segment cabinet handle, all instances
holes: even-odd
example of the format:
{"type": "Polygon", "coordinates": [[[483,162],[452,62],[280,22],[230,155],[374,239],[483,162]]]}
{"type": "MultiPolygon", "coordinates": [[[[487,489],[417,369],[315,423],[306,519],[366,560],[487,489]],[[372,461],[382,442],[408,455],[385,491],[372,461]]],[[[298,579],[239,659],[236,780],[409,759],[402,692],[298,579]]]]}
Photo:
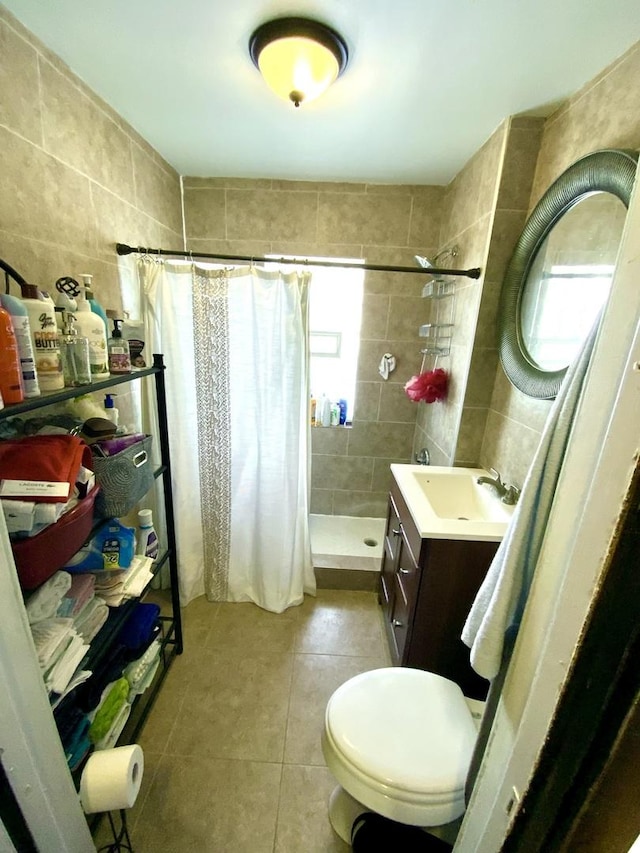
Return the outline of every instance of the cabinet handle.
{"type": "Polygon", "coordinates": [[[402,623],[401,621],[397,619],[393,619],[392,622],[393,627],[402,627],[402,623]]]}
{"type": "Polygon", "coordinates": [[[402,567],[399,568],[399,573],[402,574],[410,574],[410,570],[402,567]]]}

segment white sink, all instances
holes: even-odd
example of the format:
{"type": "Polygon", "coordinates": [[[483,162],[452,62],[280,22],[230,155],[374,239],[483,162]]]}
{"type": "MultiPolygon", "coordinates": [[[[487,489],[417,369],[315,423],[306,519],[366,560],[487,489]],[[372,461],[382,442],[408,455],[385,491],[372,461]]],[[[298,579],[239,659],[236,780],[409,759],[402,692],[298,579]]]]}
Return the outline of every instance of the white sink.
{"type": "Polygon", "coordinates": [[[485,469],[393,464],[391,470],[421,536],[425,538],[444,538],[492,541],[501,541],[514,511],[514,507],[504,504],[490,485],[480,484],[476,481],[481,476],[492,477],[485,469]]]}

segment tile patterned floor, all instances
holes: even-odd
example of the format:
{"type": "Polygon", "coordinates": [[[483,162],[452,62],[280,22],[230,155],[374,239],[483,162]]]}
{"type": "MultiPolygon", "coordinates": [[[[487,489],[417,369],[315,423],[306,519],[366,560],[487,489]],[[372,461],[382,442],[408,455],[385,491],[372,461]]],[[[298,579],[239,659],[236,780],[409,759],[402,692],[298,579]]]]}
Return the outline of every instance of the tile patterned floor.
{"type": "Polygon", "coordinates": [[[327,819],[327,800],[334,783],[321,756],[320,739],[326,702],[338,685],[357,673],[390,664],[380,610],[374,592],[319,590],[316,599],[307,597],[302,605],[277,616],[250,604],[213,604],[199,598],[184,609],[185,651],[173,664],[139,741],[145,751],[145,772],[140,796],[129,814],[129,826],[135,853],[329,853],[345,853],[349,849],[333,832],[327,819]]]}

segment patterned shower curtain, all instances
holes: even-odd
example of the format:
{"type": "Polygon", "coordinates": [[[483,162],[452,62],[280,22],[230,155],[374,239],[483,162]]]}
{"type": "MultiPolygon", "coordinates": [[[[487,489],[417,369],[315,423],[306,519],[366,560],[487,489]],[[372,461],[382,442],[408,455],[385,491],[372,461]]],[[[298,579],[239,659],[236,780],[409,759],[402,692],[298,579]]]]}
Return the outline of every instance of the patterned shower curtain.
{"type": "Polygon", "coordinates": [[[225,269],[139,257],[127,277],[139,286],[141,312],[145,322],[145,353],[161,352],[165,356],[172,472],[182,605],[204,592],[211,601],[251,601],[275,613],[302,602],[304,593],[315,593],[308,524],[309,464],[307,299],[309,274],[272,272],[252,267],[225,269]]]}

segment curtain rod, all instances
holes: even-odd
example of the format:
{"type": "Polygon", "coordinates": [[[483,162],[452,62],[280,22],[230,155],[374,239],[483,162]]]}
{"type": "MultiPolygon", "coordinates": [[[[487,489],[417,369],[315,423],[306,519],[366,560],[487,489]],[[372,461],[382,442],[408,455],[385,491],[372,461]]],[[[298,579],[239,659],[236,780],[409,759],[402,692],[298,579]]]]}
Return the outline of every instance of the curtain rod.
{"type": "Polygon", "coordinates": [[[420,267],[393,266],[365,263],[346,263],[335,261],[313,261],[306,258],[268,258],[254,255],[250,256],[223,254],[216,254],[178,250],[153,249],[144,247],[132,247],[122,243],[116,243],[116,251],[118,255],[126,255],[134,253],[178,257],[236,261],[264,263],[273,263],[342,268],[354,268],[372,271],[394,272],[416,274],[424,276],[435,275],[460,276],[477,279],[481,276],[481,268],[457,269],[431,267],[427,269],[420,267]]]}

